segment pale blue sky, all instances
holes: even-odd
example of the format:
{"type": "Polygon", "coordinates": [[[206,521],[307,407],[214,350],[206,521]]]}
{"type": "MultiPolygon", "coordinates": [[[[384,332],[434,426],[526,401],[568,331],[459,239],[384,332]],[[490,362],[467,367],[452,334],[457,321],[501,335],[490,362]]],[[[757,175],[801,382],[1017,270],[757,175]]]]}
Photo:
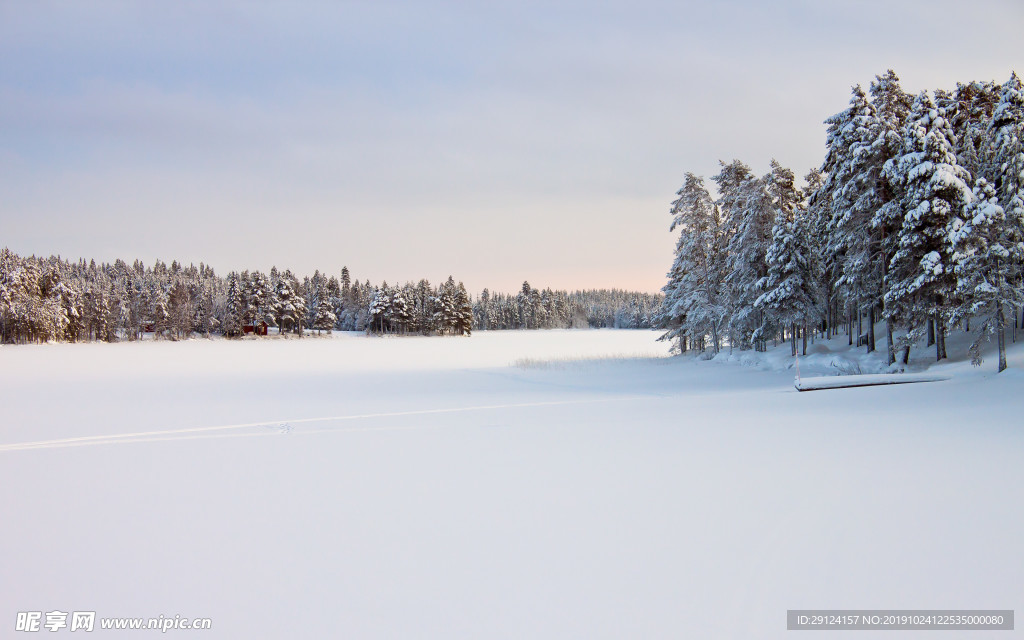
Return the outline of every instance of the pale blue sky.
{"type": "Polygon", "coordinates": [[[463,2],[59,2],[0,0],[0,243],[22,254],[207,261],[223,274],[229,269],[289,267],[300,273],[337,272],[346,263],[357,278],[394,281],[455,275],[472,289],[516,290],[524,278],[537,286],[659,289],[671,259],[668,206],[686,171],[713,175],[719,159],[739,158],[765,172],[772,156],[802,174],[822,161],[825,117],[846,107],[850,87],[892,67],[912,91],[976,79],[1006,80],[1012,69],[1024,71],[1024,4],[1015,0],[914,2],[463,2]]]}

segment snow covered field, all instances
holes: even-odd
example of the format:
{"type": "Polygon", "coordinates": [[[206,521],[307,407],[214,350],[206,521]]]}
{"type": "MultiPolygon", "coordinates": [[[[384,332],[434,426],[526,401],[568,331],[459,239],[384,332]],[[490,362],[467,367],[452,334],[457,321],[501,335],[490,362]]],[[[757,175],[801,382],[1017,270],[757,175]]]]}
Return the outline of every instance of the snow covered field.
{"type": "MultiPolygon", "coordinates": [[[[372,338],[344,334],[328,339],[212,341],[0,347],[0,637],[12,637],[17,611],[97,611],[97,617],[210,617],[212,631],[168,631],[173,636],[235,638],[786,638],[786,609],[1024,609],[1024,427],[1024,349],[1011,348],[1010,369],[996,377],[991,360],[979,370],[960,360],[928,370],[954,376],[945,382],[797,393],[782,349],[761,357],[736,354],[710,362],[665,357],[668,347],[646,331],[481,332],[470,338],[372,338]]],[[[810,376],[852,368],[874,374],[870,361],[849,355],[839,338],[800,362],[810,376]]],[[[946,632],[943,637],[976,637],[968,632],[946,632]]],[[[130,635],[96,629],[98,636],[130,635]]]]}

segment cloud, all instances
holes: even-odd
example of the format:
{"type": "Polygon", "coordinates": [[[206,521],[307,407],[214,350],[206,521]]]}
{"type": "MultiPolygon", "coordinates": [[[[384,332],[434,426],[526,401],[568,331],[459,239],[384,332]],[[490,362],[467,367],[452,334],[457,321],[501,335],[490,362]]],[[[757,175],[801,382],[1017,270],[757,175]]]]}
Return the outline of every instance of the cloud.
{"type": "Polygon", "coordinates": [[[667,206],[686,171],[713,175],[719,159],[741,158],[763,172],[773,156],[802,174],[823,156],[824,118],[846,107],[850,87],[892,66],[910,89],[954,85],[957,80],[1004,78],[1021,60],[1015,31],[1024,16],[1018,3],[990,1],[965,14],[952,3],[827,3],[794,1],[778,3],[400,3],[25,3],[0,6],[0,221],[14,249],[112,257],[114,249],[141,256],[206,260],[221,269],[251,267],[270,260],[301,272],[358,265],[369,277],[410,278],[460,269],[478,279],[472,287],[516,285],[527,270],[535,283],[659,287],[670,259],[667,206]]]}

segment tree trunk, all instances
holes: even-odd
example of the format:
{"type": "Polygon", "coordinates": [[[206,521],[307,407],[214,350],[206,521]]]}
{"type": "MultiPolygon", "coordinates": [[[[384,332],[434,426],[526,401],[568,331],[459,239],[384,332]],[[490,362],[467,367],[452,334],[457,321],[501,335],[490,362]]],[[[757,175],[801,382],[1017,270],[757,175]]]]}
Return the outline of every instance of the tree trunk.
{"type": "Polygon", "coordinates": [[[887,353],[887,364],[892,365],[895,361],[895,355],[893,335],[893,325],[891,319],[886,319],[886,331],[887,353]]]}
{"type": "Polygon", "coordinates": [[[838,301],[834,304],[833,315],[833,328],[832,333],[833,337],[839,336],[839,306],[838,301]]]}
{"type": "Polygon", "coordinates": [[[834,305],[833,320],[834,325],[833,332],[833,336],[835,337],[839,335],[840,318],[839,317],[840,313],[838,300],[834,305]]]}
{"type": "Polygon", "coordinates": [[[874,328],[876,319],[875,316],[875,307],[873,303],[869,309],[869,321],[868,336],[867,353],[875,352],[876,347],[875,330],[874,328]]]}
{"type": "Polygon", "coordinates": [[[1005,319],[1002,305],[999,303],[997,310],[997,332],[998,354],[999,361],[998,368],[998,372],[1004,371],[1007,367],[1005,341],[1005,319]]]}
{"type": "Polygon", "coordinates": [[[935,319],[936,335],[937,361],[947,358],[945,343],[945,326],[940,316],[935,319]]]}
{"type": "Polygon", "coordinates": [[[802,355],[805,356],[807,355],[808,336],[808,325],[805,317],[802,330],[802,355]]]}
{"type": "Polygon", "coordinates": [[[936,343],[935,336],[935,324],[934,319],[930,318],[927,322],[927,338],[926,347],[931,346],[936,343]]]}
{"type": "Polygon", "coordinates": [[[836,327],[837,318],[838,314],[835,304],[829,304],[829,310],[828,333],[829,340],[837,334],[836,327]]]}
{"type": "Polygon", "coordinates": [[[857,341],[859,347],[860,345],[860,338],[864,335],[863,326],[863,313],[858,302],[857,315],[858,322],[857,331],[858,336],[857,341]]]}
{"type": "MultiPolygon", "coordinates": [[[[758,341],[760,348],[761,352],[767,352],[767,337],[763,333],[762,336],[758,341]]],[[[764,315],[763,311],[758,311],[758,320],[759,326],[763,326],[764,322],[764,315]]]]}

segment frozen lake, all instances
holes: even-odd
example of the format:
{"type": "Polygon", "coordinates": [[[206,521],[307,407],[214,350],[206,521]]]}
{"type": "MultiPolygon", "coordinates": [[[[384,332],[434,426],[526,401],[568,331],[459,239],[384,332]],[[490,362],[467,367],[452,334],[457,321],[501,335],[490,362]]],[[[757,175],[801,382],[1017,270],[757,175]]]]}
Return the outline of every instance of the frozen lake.
{"type": "Polygon", "coordinates": [[[954,363],[952,381],[799,394],[790,373],[668,356],[654,331],[479,332],[471,338],[371,338],[346,334],[325,339],[0,347],[0,544],[0,628],[13,629],[17,611],[96,611],[98,617],[210,617],[215,638],[659,638],[786,637],[786,609],[1018,608],[1024,588],[1024,438],[1020,368],[992,377],[954,363]]]}

